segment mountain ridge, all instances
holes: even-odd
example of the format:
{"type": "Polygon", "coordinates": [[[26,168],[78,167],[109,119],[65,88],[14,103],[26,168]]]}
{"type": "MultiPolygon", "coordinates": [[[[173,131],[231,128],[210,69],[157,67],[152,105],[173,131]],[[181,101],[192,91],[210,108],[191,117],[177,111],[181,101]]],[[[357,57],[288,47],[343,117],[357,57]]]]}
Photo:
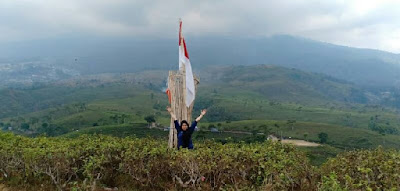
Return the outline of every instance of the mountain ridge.
{"type": "MultiPolygon", "coordinates": [[[[243,37],[236,38],[228,37],[209,37],[187,36],[187,44],[192,65],[194,71],[208,66],[223,65],[251,65],[266,64],[278,65],[290,68],[296,68],[304,71],[322,73],[364,86],[381,87],[392,87],[400,85],[400,55],[379,50],[356,48],[331,44],[299,37],[284,35],[277,35],[269,37],[255,37],[251,38],[243,37]]],[[[66,66],[66,68],[72,68],[82,74],[117,73],[125,73],[156,69],[167,70],[177,70],[177,57],[178,49],[176,39],[143,39],[121,38],[103,38],[105,39],[86,37],[82,39],[78,38],[68,39],[53,39],[53,41],[41,43],[37,41],[19,46],[13,46],[9,49],[4,46],[0,47],[0,51],[4,52],[3,56],[12,55],[22,60],[27,59],[35,59],[40,62],[47,62],[54,65],[66,66]]],[[[13,63],[21,61],[10,59],[13,63]]]]}

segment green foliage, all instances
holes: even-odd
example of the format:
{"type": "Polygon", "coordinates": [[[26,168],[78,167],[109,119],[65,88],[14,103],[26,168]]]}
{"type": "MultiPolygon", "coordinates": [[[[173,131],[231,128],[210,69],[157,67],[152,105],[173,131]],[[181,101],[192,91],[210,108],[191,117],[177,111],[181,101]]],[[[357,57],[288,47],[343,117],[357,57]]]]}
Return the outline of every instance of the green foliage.
{"type": "Polygon", "coordinates": [[[29,130],[30,127],[28,123],[22,123],[21,125],[21,129],[25,130],[29,130]]]}
{"type": "Polygon", "coordinates": [[[388,122],[387,122],[384,124],[379,124],[378,121],[378,115],[375,115],[370,117],[370,121],[367,127],[373,131],[379,132],[381,134],[386,134],[384,133],[391,134],[396,134],[398,133],[398,129],[389,125],[391,124],[388,122]]]}
{"type": "Polygon", "coordinates": [[[318,134],[318,138],[319,138],[321,143],[326,143],[328,139],[328,134],[324,132],[322,132],[318,134]]]}
{"type": "Polygon", "coordinates": [[[223,145],[212,141],[208,141],[196,144],[196,150],[175,150],[167,149],[166,141],[161,141],[154,139],[119,138],[104,136],[84,136],[74,139],[41,137],[37,138],[27,138],[8,134],[0,133],[0,179],[5,183],[13,187],[24,187],[28,185],[33,190],[41,185],[48,185],[60,190],[74,189],[78,188],[84,190],[93,189],[101,185],[120,188],[127,187],[150,190],[182,188],[214,190],[236,188],[267,189],[279,190],[296,189],[312,189],[313,168],[309,165],[304,155],[291,146],[270,142],[254,144],[240,144],[228,143],[223,145]]]}
{"type": "Polygon", "coordinates": [[[151,129],[147,128],[147,124],[143,123],[135,123],[133,124],[114,125],[104,126],[99,126],[86,128],[73,132],[68,133],[61,136],[61,137],[76,138],[82,135],[92,135],[97,134],[108,135],[118,137],[127,137],[131,136],[141,138],[149,137],[156,138],[164,138],[168,137],[168,132],[159,130],[160,129],[151,129]]]}
{"type": "MultiPolygon", "coordinates": [[[[343,150],[347,149],[362,148],[375,148],[380,145],[384,146],[386,148],[393,148],[400,149],[400,136],[387,134],[386,135],[382,135],[376,132],[359,128],[351,128],[335,125],[300,121],[296,121],[296,127],[292,130],[291,126],[286,121],[270,120],[242,120],[240,121],[233,121],[230,123],[221,122],[224,132],[220,133],[223,135],[230,131],[240,131],[246,133],[251,133],[255,129],[268,136],[268,135],[273,134],[280,137],[281,133],[285,137],[291,137],[294,139],[304,139],[304,133],[308,133],[307,137],[307,141],[316,142],[320,142],[318,135],[319,133],[324,132],[328,134],[328,140],[327,144],[343,150]]],[[[201,124],[207,127],[211,123],[201,122],[201,124]]]]}
{"type": "Polygon", "coordinates": [[[303,134],[304,140],[307,140],[308,134],[307,132],[303,134]]]}
{"type": "Polygon", "coordinates": [[[172,190],[176,189],[227,190],[329,190],[395,190],[400,187],[400,152],[393,150],[384,150],[380,148],[373,150],[350,151],[330,159],[318,169],[310,165],[304,153],[288,145],[283,145],[277,142],[249,143],[228,143],[222,144],[208,140],[196,144],[196,150],[183,150],[168,149],[165,141],[154,139],[120,138],[98,135],[92,136],[84,135],[74,139],[62,138],[48,138],[44,137],[28,138],[0,132],[0,183],[5,184],[13,188],[30,188],[27,190],[36,190],[43,187],[49,190],[88,190],[103,187],[134,188],[140,190],[172,190]]]}
{"type": "Polygon", "coordinates": [[[143,119],[149,123],[155,122],[156,120],[155,121],[155,116],[154,115],[151,115],[147,116],[143,119]]]}
{"type": "Polygon", "coordinates": [[[345,190],[397,190],[400,186],[400,151],[386,150],[380,148],[373,150],[368,150],[352,151],[341,154],[335,158],[331,159],[321,167],[321,174],[323,177],[321,188],[334,185],[339,188],[343,188],[345,190]]]}
{"type": "Polygon", "coordinates": [[[68,132],[69,130],[65,127],[59,126],[52,124],[43,123],[41,127],[38,128],[38,133],[42,135],[52,136],[56,136],[64,134],[68,132]]]}
{"type": "MultiPolygon", "coordinates": [[[[303,134],[308,131],[307,139],[314,142],[319,141],[318,134],[322,131],[329,134],[329,144],[341,148],[369,148],[381,145],[388,147],[399,147],[399,136],[391,136],[398,134],[399,117],[392,109],[379,106],[363,105],[351,103],[344,104],[325,97],[321,100],[316,96],[319,86],[328,87],[333,85],[338,89],[332,90],[325,87],[324,91],[333,91],[334,94],[349,95],[351,85],[330,79],[325,79],[325,85],[318,82],[326,77],[270,66],[259,66],[228,69],[234,72],[225,74],[228,80],[220,79],[210,82],[204,80],[199,87],[200,91],[196,99],[193,115],[198,114],[200,109],[209,108],[209,113],[202,119],[202,123],[211,122],[215,124],[221,123],[223,130],[241,130],[246,126],[244,130],[249,132],[253,131],[252,127],[261,125],[256,121],[276,121],[276,125],[268,124],[272,133],[304,140],[303,134]],[[304,89],[291,86],[300,84],[304,85],[309,83],[316,87],[311,93],[302,94],[304,89]],[[369,128],[370,116],[380,115],[375,122],[375,128],[369,128]],[[237,123],[243,122],[248,124],[232,128],[237,123]],[[263,77],[273,81],[262,81],[263,77]],[[213,93],[214,89],[218,90],[217,94],[213,93]]],[[[17,89],[0,91],[1,98],[0,105],[0,117],[10,117],[0,119],[5,124],[11,124],[1,129],[6,130],[11,126],[13,132],[30,136],[47,135],[55,136],[89,128],[96,124],[100,126],[115,126],[123,124],[144,123],[144,116],[155,115],[158,123],[165,127],[169,126],[170,118],[164,107],[168,104],[167,96],[158,90],[154,91],[147,89],[141,84],[128,84],[116,81],[109,83],[97,83],[93,85],[83,79],[78,85],[57,86],[47,85],[32,89],[17,89]],[[21,129],[21,123],[27,123],[30,127],[28,131],[21,129]],[[47,123],[48,127],[42,127],[42,123],[47,123]]],[[[145,76],[149,82],[157,75],[145,76]]],[[[269,132],[260,129],[259,132],[269,132]]],[[[224,71],[218,68],[217,72],[224,71]]],[[[344,96],[333,96],[340,98],[344,96]]]]}
{"type": "Polygon", "coordinates": [[[340,186],[340,182],[337,179],[337,175],[334,173],[332,173],[328,176],[323,176],[322,180],[319,186],[319,189],[317,190],[326,191],[346,191],[349,189],[344,189],[340,186]]]}
{"type": "Polygon", "coordinates": [[[345,151],[328,145],[321,145],[323,146],[313,147],[298,147],[298,149],[306,153],[307,157],[310,161],[311,164],[315,166],[320,166],[324,163],[330,158],[333,158],[337,156],[337,154],[344,152],[345,151]]]}

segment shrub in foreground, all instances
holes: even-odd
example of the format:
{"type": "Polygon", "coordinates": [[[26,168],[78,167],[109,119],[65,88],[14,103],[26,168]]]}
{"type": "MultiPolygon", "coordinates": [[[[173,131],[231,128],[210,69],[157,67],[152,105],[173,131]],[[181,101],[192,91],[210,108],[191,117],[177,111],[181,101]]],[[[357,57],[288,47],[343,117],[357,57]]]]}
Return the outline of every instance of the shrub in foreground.
{"type": "Polygon", "coordinates": [[[241,143],[234,143],[222,144],[211,141],[196,143],[196,150],[183,150],[168,149],[165,140],[126,138],[118,138],[107,136],[91,136],[85,135],[75,139],[37,137],[39,138],[29,138],[8,134],[0,133],[0,183],[21,190],[93,190],[106,187],[112,188],[117,187],[121,190],[247,190],[398,190],[400,186],[400,152],[392,150],[386,151],[381,148],[374,150],[364,150],[347,152],[329,160],[317,170],[309,164],[304,154],[293,147],[275,142],[253,143],[249,144],[241,143]]]}
{"type": "Polygon", "coordinates": [[[368,150],[352,151],[341,154],[336,157],[331,159],[321,166],[321,170],[322,180],[319,186],[321,190],[396,190],[400,189],[400,152],[392,150],[385,150],[381,148],[378,148],[374,150],[368,150]]]}
{"type": "Polygon", "coordinates": [[[43,185],[58,190],[88,190],[100,187],[115,187],[128,190],[132,188],[143,190],[176,189],[180,188],[209,190],[228,189],[313,190],[316,184],[313,178],[313,169],[304,154],[298,151],[291,146],[269,142],[253,144],[222,144],[210,141],[196,144],[197,148],[193,150],[183,149],[179,151],[167,148],[165,141],[152,139],[118,138],[106,136],[84,136],[74,139],[40,137],[35,139],[0,133],[0,181],[8,185],[29,190],[35,190],[43,185]]]}

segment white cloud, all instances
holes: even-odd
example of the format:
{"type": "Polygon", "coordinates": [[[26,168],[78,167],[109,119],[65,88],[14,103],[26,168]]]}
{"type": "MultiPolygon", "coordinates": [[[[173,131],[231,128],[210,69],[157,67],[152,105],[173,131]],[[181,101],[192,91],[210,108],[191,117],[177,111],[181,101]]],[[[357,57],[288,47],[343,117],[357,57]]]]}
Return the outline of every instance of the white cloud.
{"type": "Polygon", "coordinates": [[[160,0],[36,0],[0,0],[0,41],[5,41],[35,39],[73,35],[123,36],[146,37],[175,38],[177,31],[178,18],[182,18],[184,22],[184,30],[186,35],[219,35],[242,36],[265,36],[280,33],[295,35],[322,41],[357,47],[380,49],[400,53],[399,41],[400,21],[400,1],[392,0],[350,0],[328,1],[306,0],[284,0],[280,1],[266,0],[254,0],[250,1],[240,0],[208,0],[198,1],[176,0],[166,1],[160,0]]]}

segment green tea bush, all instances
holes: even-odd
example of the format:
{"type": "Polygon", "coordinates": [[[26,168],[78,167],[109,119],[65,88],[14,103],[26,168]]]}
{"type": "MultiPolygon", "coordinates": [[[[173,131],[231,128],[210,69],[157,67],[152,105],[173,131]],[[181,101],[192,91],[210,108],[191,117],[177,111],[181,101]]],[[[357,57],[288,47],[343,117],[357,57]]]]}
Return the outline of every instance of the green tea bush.
{"type": "Polygon", "coordinates": [[[339,188],[335,190],[400,190],[400,152],[393,150],[385,150],[381,148],[378,148],[374,150],[368,150],[352,151],[341,154],[335,158],[331,159],[321,166],[321,170],[322,180],[320,184],[320,190],[329,190],[328,187],[334,186],[339,188]]]}
{"type": "Polygon", "coordinates": [[[84,136],[74,139],[41,137],[37,138],[29,138],[8,134],[0,133],[0,182],[13,187],[34,190],[44,185],[55,190],[90,190],[100,187],[136,188],[140,190],[185,189],[218,190],[222,189],[279,190],[311,190],[315,189],[314,171],[304,154],[298,151],[291,146],[270,142],[249,144],[237,143],[222,144],[211,141],[196,144],[196,150],[180,149],[182,150],[168,149],[165,140],[126,138],[122,139],[108,136],[84,136]]]}
{"type": "Polygon", "coordinates": [[[210,140],[196,143],[196,149],[192,150],[183,149],[179,150],[167,148],[166,140],[127,138],[120,138],[98,135],[84,135],[74,139],[60,138],[48,138],[44,137],[30,138],[0,132],[0,183],[19,190],[92,190],[117,187],[122,190],[295,190],[400,190],[400,152],[393,150],[386,151],[381,148],[374,150],[365,150],[346,152],[328,161],[318,169],[310,165],[305,155],[292,146],[288,145],[283,145],[279,142],[249,143],[229,143],[223,144],[210,140]]]}

